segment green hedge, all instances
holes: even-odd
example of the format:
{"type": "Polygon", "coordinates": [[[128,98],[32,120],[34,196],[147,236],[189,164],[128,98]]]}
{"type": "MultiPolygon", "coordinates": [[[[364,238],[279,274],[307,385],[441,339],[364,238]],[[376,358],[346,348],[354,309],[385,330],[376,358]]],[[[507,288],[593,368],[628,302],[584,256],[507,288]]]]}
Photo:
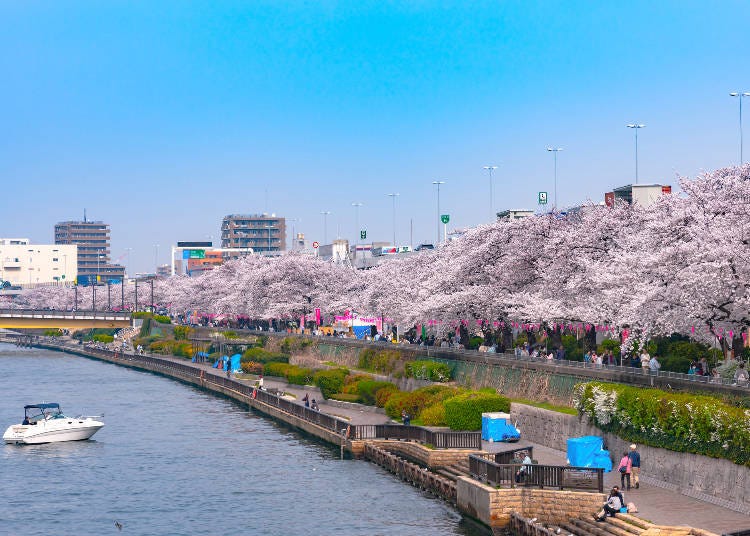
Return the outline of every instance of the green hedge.
{"type": "Polygon", "coordinates": [[[353,403],[360,402],[359,395],[355,394],[343,393],[334,393],[328,398],[336,400],[347,402],[355,402],[353,403]]]}
{"type": "Polygon", "coordinates": [[[456,388],[447,386],[434,385],[418,389],[412,392],[404,392],[398,391],[393,393],[387,401],[384,407],[387,415],[396,419],[400,418],[403,410],[414,420],[417,420],[424,409],[456,395],[460,391],[456,388]]]}
{"type": "Polygon", "coordinates": [[[261,363],[269,363],[273,362],[282,363],[288,363],[289,359],[289,356],[285,354],[276,352],[272,352],[258,347],[247,349],[241,356],[241,362],[247,362],[251,361],[261,363]]]}
{"type": "Polygon", "coordinates": [[[406,376],[424,380],[428,380],[438,382],[447,382],[451,380],[452,372],[451,367],[446,364],[429,360],[418,360],[405,363],[405,372],[406,376]]]}
{"type": "Polygon", "coordinates": [[[284,377],[290,384],[301,385],[308,385],[312,384],[314,376],[314,372],[310,369],[284,363],[271,362],[264,365],[264,374],[271,376],[284,377]]]}
{"type": "Polygon", "coordinates": [[[333,395],[342,391],[346,377],[350,372],[344,368],[337,368],[335,369],[331,369],[318,371],[314,377],[314,383],[320,388],[324,398],[328,399],[333,395]]]}
{"type": "Polygon", "coordinates": [[[104,334],[97,334],[92,337],[92,341],[108,344],[108,343],[112,343],[114,341],[114,337],[112,335],[104,334]]]}
{"type": "Polygon", "coordinates": [[[171,324],[171,319],[169,316],[165,315],[153,315],[153,320],[159,323],[164,324],[171,324]]]}
{"type": "Polygon", "coordinates": [[[484,412],[508,412],[510,409],[510,400],[497,394],[481,391],[473,391],[464,393],[449,399],[444,402],[446,424],[453,430],[481,430],[481,414],[484,412]]]}
{"type": "Polygon", "coordinates": [[[178,326],[173,327],[173,331],[175,340],[188,340],[190,336],[194,331],[191,327],[187,326],[178,326]]]}
{"type": "Polygon", "coordinates": [[[659,390],[597,382],[589,382],[576,385],[574,392],[574,403],[579,412],[586,415],[598,427],[604,431],[613,433],[626,440],[680,452],[686,452],[727,459],[741,465],[750,466],[750,410],[734,407],[710,396],[667,392],[659,390]]]}
{"type": "Polygon", "coordinates": [[[357,382],[359,398],[362,403],[368,405],[376,405],[376,400],[377,394],[381,389],[394,390],[398,389],[393,383],[383,381],[367,380],[364,380],[357,382]]]}

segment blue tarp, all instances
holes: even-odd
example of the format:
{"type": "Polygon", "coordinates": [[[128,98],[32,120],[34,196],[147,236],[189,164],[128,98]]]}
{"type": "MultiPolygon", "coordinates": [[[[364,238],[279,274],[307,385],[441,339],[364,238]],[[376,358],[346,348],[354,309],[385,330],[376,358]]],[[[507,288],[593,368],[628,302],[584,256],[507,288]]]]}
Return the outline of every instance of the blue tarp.
{"type": "Polygon", "coordinates": [[[520,438],[520,432],[512,425],[508,414],[504,413],[482,413],[482,440],[493,442],[510,441],[518,441],[520,438]]]}
{"type": "Polygon", "coordinates": [[[371,333],[371,325],[365,325],[363,326],[353,326],[353,330],[355,335],[357,339],[363,339],[371,333]]]}
{"type": "Polygon", "coordinates": [[[612,464],[608,450],[603,450],[603,438],[596,436],[585,436],[578,438],[569,438],[567,441],[567,459],[571,466],[578,467],[582,467],[601,468],[608,472],[612,471],[612,464]]]}
{"type": "Polygon", "coordinates": [[[193,364],[194,363],[198,361],[197,360],[198,358],[202,358],[204,359],[209,357],[209,354],[205,352],[197,352],[192,359],[193,364]]]}
{"type": "Polygon", "coordinates": [[[241,361],[241,354],[234,354],[229,358],[225,356],[226,360],[225,367],[224,365],[224,370],[227,370],[227,367],[229,367],[229,370],[234,373],[241,370],[240,360],[241,361]]]}

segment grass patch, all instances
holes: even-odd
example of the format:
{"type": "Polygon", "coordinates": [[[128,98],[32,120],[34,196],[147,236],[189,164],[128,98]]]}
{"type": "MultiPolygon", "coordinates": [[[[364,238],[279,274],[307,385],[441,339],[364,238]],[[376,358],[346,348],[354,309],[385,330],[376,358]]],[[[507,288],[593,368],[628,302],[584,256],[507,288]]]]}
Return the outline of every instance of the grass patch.
{"type": "Polygon", "coordinates": [[[574,407],[556,405],[546,402],[539,402],[526,399],[518,399],[514,398],[510,400],[514,402],[562,413],[572,415],[577,415],[578,411],[574,407]]]}

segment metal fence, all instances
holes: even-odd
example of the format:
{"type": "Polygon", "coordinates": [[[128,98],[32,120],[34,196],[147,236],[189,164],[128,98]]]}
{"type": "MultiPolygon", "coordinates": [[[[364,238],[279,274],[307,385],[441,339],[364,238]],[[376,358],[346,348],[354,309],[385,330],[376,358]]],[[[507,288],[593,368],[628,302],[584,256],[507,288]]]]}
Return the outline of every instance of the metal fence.
{"type": "Polygon", "coordinates": [[[390,439],[415,441],[432,446],[439,449],[470,449],[481,450],[481,432],[459,432],[437,431],[418,426],[389,424],[381,425],[356,425],[354,435],[355,439],[390,439]]]}
{"type": "Polygon", "coordinates": [[[471,477],[494,486],[507,487],[528,487],[562,489],[592,490],[603,493],[604,486],[603,469],[594,468],[544,465],[535,464],[531,465],[515,464],[499,464],[480,456],[471,454],[469,458],[469,465],[471,477]]]}

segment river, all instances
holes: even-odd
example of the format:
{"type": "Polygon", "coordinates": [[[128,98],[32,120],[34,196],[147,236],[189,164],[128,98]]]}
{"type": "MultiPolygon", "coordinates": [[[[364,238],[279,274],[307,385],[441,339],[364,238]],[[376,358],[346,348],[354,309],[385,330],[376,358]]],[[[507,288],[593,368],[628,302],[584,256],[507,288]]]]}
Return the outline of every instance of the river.
{"type": "Polygon", "coordinates": [[[0,344],[0,429],[22,421],[24,404],[58,401],[67,415],[103,415],[106,426],[89,441],[27,446],[1,445],[0,533],[21,536],[68,534],[186,535],[191,534],[220,535],[455,535],[474,536],[487,533],[443,502],[408,485],[373,464],[359,460],[340,460],[338,450],[250,411],[238,403],[159,376],[77,356],[0,344]]]}

